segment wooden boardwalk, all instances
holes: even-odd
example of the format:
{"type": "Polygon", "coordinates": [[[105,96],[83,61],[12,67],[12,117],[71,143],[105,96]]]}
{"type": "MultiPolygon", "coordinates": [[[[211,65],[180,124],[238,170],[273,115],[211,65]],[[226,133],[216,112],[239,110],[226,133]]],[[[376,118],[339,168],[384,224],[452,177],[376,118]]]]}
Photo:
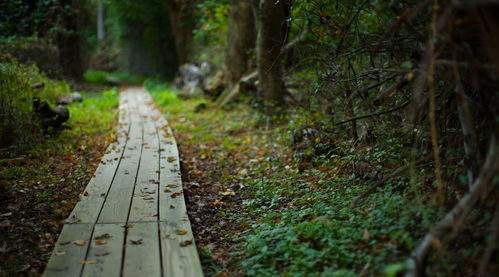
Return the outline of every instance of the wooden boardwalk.
{"type": "Polygon", "coordinates": [[[156,276],[203,276],[200,263],[185,206],[176,143],[167,122],[153,103],[149,95],[141,88],[127,88],[120,93],[120,124],[116,141],[110,145],[99,166],[64,226],[43,276],[137,276],[141,277],[156,276]]]}

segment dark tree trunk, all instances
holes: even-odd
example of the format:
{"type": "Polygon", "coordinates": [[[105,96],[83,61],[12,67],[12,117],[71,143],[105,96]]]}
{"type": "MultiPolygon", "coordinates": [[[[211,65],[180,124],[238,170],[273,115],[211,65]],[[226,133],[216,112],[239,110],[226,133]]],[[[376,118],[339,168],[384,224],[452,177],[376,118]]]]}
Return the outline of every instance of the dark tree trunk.
{"type": "Polygon", "coordinates": [[[289,3],[286,1],[264,0],[254,0],[253,5],[255,10],[257,30],[257,41],[256,46],[258,73],[259,80],[258,97],[257,101],[263,101],[263,108],[265,112],[276,111],[271,107],[283,105],[284,100],[285,90],[284,86],[282,65],[280,61],[280,51],[286,39],[286,33],[287,29],[286,18],[289,13],[289,3]]]}
{"type": "Polygon", "coordinates": [[[229,22],[225,63],[227,71],[227,81],[230,89],[234,86],[248,70],[250,66],[249,63],[255,46],[256,34],[256,30],[251,2],[242,0],[231,0],[231,5],[229,15],[229,22]]]}
{"type": "Polygon", "coordinates": [[[60,62],[64,76],[74,79],[81,79],[83,72],[82,62],[80,50],[80,38],[78,30],[78,14],[81,10],[81,4],[79,0],[62,0],[57,8],[57,23],[62,30],[57,32],[55,35],[56,39],[56,43],[59,50],[60,62]]]}
{"type": "Polygon", "coordinates": [[[192,44],[192,35],[195,25],[194,13],[193,9],[196,5],[196,0],[179,1],[177,0],[167,0],[167,5],[171,28],[171,33],[174,39],[175,49],[178,59],[179,65],[189,62],[192,44]]]}

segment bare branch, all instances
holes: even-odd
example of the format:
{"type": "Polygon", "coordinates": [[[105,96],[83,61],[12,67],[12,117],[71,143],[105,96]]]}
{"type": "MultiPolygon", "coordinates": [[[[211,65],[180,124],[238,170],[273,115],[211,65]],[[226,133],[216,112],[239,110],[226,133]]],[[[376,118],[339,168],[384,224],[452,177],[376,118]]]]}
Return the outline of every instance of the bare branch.
{"type": "Polygon", "coordinates": [[[412,252],[411,256],[406,263],[406,277],[413,277],[422,276],[424,272],[423,264],[431,248],[437,243],[437,246],[447,232],[452,231],[457,233],[462,225],[462,222],[472,208],[480,198],[484,198],[489,195],[497,181],[493,180],[499,166],[499,157],[498,144],[494,135],[491,140],[485,163],[482,167],[480,174],[475,180],[470,190],[447,215],[436,224],[432,231],[427,234],[417,248],[412,252]]]}
{"type": "Polygon", "coordinates": [[[407,101],[401,104],[402,105],[397,106],[385,111],[381,111],[365,115],[358,116],[345,120],[336,123],[333,125],[341,125],[349,122],[356,121],[361,119],[373,117],[382,115],[386,114],[402,109],[407,106],[410,102],[411,101],[407,101]]]}

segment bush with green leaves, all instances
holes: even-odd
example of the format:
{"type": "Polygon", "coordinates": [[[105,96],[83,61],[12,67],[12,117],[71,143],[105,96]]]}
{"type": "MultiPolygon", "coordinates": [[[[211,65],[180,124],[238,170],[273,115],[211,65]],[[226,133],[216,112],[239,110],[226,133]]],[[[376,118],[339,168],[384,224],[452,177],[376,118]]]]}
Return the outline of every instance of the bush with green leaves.
{"type": "Polygon", "coordinates": [[[5,147],[14,143],[21,144],[28,144],[38,137],[39,129],[37,118],[33,111],[32,104],[32,98],[36,97],[54,106],[60,96],[71,93],[71,91],[68,84],[64,81],[56,81],[48,78],[34,65],[28,65],[19,63],[10,57],[0,57],[0,99],[0,147],[5,147]],[[42,83],[42,88],[31,88],[34,83],[42,83]]]}

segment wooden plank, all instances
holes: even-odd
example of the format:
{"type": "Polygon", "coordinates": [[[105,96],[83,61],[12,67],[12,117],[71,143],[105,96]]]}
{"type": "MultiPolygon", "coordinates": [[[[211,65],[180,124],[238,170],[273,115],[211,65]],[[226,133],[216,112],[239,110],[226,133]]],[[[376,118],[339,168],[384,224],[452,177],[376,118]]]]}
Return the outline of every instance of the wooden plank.
{"type": "Polygon", "coordinates": [[[129,111],[131,114],[131,129],[128,135],[128,141],[112,184],[100,214],[98,221],[100,223],[122,223],[126,222],[129,214],[130,205],[135,183],[135,179],[139,165],[142,148],[142,144],[143,128],[142,123],[137,111],[133,94],[129,90],[125,90],[121,96],[127,98],[130,104],[129,111]]]}
{"type": "Polygon", "coordinates": [[[82,276],[120,276],[123,253],[123,247],[125,232],[124,224],[97,224],[94,229],[93,236],[86,260],[97,262],[94,264],[88,264],[84,265],[82,276]]]}
{"type": "Polygon", "coordinates": [[[84,192],[80,197],[80,201],[76,205],[68,219],[69,222],[92,223],[96,222],[101,209],[118,167],[122,153],[126,145],[126,137],[119,137],[117,143],[113,143],[108,147],[109,151],[104,157],[95,173],[94,177],[91,179],[84,192]]]}
{"type": "Polygon", "coordinates": [[[48,277],[55,277],[59,276],[63,277],[70,276],[80,276],[83,266],[82,262],[84,261],[88,249],[93,227],[93,224],[66,224],[63,229],[54,248],[54,250],[45,270],[43,276],[48,277]],[[82,245],[76,245],[75,242],[79,244],[85,243],[82,245]]]}
{"type": "Polygon", "coordinates": [[[128,223],[123,270],[123,276],[130,276],[134,277],[139,276],[161,276],[161,264],[160,245],[158,241],[158,223],[156,222],[148,223],[143,222],[139,223],[128,223]]]}
{"type": "Polygon", "coordinates": [[[109,145],[93,177],[80,197],[80,201],[76,205],[68,219],[68,222],[91,223],[95,223],[96,222],[109,189],[113,180],[123,152],[126,146],[128,134],[131,126],[130,121],[130,115],[128,111],[128,102],[126,99],[120,98],[120,126],[116,134],[117,141],[109,145]]]}
{"type": "Polygon", "coordinates": [[[158,200],[159,178],[159,146],[158,135],[154,123],[149,114],[151,109],[146,106],[146,94],[142,93],[137,95],[138,101],[138,111],[143,122],[144,129],[142,154],[141,156],[140,165],[137,176],[136,184],[131,206],[130,215],[128,220],[132,222],[147,221],[156,221],[158,218],[158,200]]]}
{"type": "Polygon", "coordinates": [[[163,261],[164,276],[172,276],[179,277],[183,276],[190,277],[203,276],[202,270],[189,221],[185,220],[186,221],[172,222],[160,222],[160,238],[163,261]]]}
{"type": "Polygon", "coordinates": [[[160,126],[159,131],[161,144],[160,145],[161,152],[160,153],[160,174],[159,207],[159,217],[161,221],[180,221],[186,219],[188,219],[183,192],[178,152],[174,138],[166,130],[165,126],[160,126]]]}

